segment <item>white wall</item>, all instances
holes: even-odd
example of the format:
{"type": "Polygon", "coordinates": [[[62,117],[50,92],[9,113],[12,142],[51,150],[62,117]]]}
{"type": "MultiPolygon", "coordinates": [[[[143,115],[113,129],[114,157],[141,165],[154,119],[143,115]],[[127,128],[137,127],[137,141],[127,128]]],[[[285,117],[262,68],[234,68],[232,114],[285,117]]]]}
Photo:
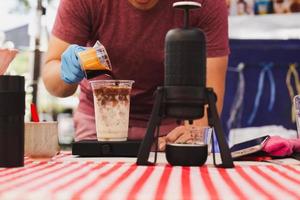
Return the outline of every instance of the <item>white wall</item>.
{"type": "Polygon", "coordinates": [[[281,15],[277,14],[273,14],[258,16],[250,15],[252,16],[229,16],[229,34],[230,38],[235,39],[300,39],[300,13],[297,14],[285,14],[281,15]]]}

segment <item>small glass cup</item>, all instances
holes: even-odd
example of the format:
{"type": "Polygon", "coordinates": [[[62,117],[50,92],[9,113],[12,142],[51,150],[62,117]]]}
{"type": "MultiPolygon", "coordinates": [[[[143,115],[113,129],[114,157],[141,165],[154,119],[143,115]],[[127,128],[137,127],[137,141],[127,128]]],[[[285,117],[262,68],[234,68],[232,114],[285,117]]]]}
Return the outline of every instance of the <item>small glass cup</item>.
{"type": "Polygon", "coordinates": [[[95,118],[97,137],[98,141],[126,141],[128,136],[130,97],[131,88],[134,81],[130,80],[98,80],[90,82],[93,90],[95,118]]]}
{"type": "Polygon", "coordinates": [[[208,154],[212,153],[211,152],[211,142],[213,130],[211,127],[205,126],[189,126],[189,128],[188,128],[192,136],[192,144],[201,145],[207,144],[208,148],[208,154]]]}

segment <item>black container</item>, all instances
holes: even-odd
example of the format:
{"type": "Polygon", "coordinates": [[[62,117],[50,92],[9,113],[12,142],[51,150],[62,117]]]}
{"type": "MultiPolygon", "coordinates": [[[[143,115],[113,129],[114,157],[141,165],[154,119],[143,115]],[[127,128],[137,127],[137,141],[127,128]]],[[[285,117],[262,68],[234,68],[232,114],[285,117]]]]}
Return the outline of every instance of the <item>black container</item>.
{"type": "Polygon", "coordinates": [[[187,86],[206,87],[206,43],[205,36],[204,32],[197,28],[177,28],[169,31],[168,32],[165,39],[165,86],[187,86]]]}
{"type": "Polygon", "coordinates": [[[0,78],[0,92],[24,92],[24,86],[25,80],[23,76],[17,76],[1,75],[0,78]]]}
{"type": "Polygon", "coordinates": [[[205,94],[199,90],[206,88],[206,40],[205,33],[198,28],[189,27],[189,9],[195,9],[200,7],[200,4],[193,2],[189,2],[185,4],[178,2],[173,4],[174,7],[185,11],[183,28],[176,28],[168,31],[165,38],[165,74],[164,85],[167,91],[165,97],[165,101],[168,105],[166,108],[166,114],[167,116],[179,119],[191,119],[202,118],[204,114],[204,106],[199,106],[199,101],[205,101],[205,94]]]}
{"type": "Polygon", "coordinates": [[[206,162],[208,155],[208,146],[205,144],[201,145],[195,144],[168,144],[167,143],[165,152],[168,163],[174,166],[201,166],[206,162]]]}
{"type": "Polygon", "coordinates": [[[24,77],[20,76],[0,76],[0,167],[19,167],[24,166],[24,124],[25,104],[24,77]]]}
{"type": "Polygon", "coordinates": [[[105,142],[94,140],[82,140],[84,141],[73,142],[72,145],[72,153],[73,155],[77,155],[83,157],[135,157],[137,156],[141,141],[136,140],[122,141],[115,141],[105,142]]]}

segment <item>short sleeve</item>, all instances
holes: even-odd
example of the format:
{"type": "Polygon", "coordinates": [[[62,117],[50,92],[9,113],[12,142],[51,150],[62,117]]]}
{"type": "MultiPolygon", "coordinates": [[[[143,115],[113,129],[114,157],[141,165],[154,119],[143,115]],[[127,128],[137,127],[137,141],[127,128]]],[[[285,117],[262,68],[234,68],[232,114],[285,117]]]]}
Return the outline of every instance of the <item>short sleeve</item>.
{"type": "Polygon", "coordinates": [[[60,3],[52,31],[53,35],[71,44],[86,45],[87,42],[91,33],[91,25],[88,7],[88,0],[61,0],[60,3]]]}
{"type": "Polygon", "coordinates": [[[225,56],[229,54],[229,50],[228,27],[228,13],[227,6],[225,0],[207,0],[203,2],[203,6],[200,12],[204,12],[204,18],[199,20],[199,25],[201,29],[205,32],[206,36],[207,46],[206,45],[207,51],[207,57],[214,57],[225,56]]]}

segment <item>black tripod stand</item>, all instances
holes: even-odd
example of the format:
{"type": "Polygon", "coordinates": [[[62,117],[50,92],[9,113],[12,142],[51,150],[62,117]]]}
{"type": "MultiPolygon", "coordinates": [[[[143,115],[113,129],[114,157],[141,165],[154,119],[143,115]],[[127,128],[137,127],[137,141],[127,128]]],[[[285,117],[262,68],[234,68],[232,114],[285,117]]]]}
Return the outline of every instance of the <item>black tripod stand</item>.
{"type": "MultiPolygon", "coordinates": [[[[149,162],[149,155],[154,141],[158,139],[158,134],[154,134],[156,129],[158,129],[162,119],[168,117],[178,118],[180,116],[179,120],[187,120],[191,121],[203,117],[204,113],[204,106],[208,104],[207,110],[208,122],[209,126],[213,127],[219,146],[222,163],[218,165],[214,163],[217,167],[228,168],[232,168],[234,166],[230,151],[223,132],[219,116],[217,111],[216,104],[217,98],[212,88],[185,87],[171,86],[167,86],[163,87],[159,87],[156,91],[156,95],[146,134],[139,150],[137,161],[137,165],[150,165],[155,163],[149,162]]],[[[213,149],[214,157],[215,159],[215,154],[213,149]]],[[[157,154],[157,149],[154,153],[157,154]]]]}

